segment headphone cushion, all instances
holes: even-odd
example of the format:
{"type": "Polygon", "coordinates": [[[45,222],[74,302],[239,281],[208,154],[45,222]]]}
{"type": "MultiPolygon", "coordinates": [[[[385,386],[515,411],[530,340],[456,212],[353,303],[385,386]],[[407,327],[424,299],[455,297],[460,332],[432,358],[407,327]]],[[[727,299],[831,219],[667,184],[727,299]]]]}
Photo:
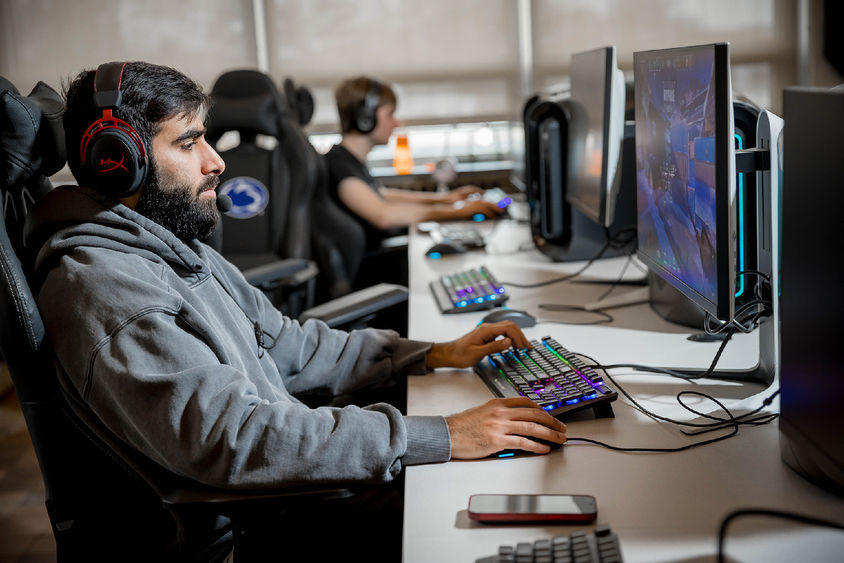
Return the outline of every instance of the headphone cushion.
{"type": "Polygon", "coordinates": [[[148,167],[145,159],[139,150],[136,143],[128,133],[118,128],[110,128],[105,130],[98,132],[90,142],[87,150],[86,161],[88,182],[97,188],[118,198],[130,195],[142,186],[145,181],[148,167]]]}
{"type": "Polygon", "coordinates": [[[367,111],[362,107],[356,116],[356,126],[359,131],[364,134],[370,133],[375,127],[375,121],[374,116],[370,116],[371,112],[367,111]]]}

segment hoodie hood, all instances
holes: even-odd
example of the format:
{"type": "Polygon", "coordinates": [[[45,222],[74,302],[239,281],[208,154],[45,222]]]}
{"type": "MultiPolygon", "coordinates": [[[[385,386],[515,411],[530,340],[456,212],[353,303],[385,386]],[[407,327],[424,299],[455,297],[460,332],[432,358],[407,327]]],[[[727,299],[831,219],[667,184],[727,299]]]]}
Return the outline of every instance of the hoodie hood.
{"type": "Polygon", "coordinates": [[[186,245],[167,229],[94,189],[75,186],[61,186],[50,191],[34,206],[27,219],[24,231],[24,242],[33,270],[33,284],[37,290],[47,272],[64,256],[81,247],[95,247],[138,255],[150,261],[167,264],[182,278],[195,278],[195,283],[209,275],[207,268],[203,268],[202,259],[205,252],[201,245],[195,240],[186,245]]]}

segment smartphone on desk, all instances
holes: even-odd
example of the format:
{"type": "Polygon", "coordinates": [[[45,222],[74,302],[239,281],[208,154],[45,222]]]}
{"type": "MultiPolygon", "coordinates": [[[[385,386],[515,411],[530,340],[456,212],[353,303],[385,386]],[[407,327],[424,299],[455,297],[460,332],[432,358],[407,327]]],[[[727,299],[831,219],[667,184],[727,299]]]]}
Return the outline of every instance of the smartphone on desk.
{"type": "Polygon", "coordinates": [[[597,507],[595,498],[589,495],[539,494],[479,494],[469,497],[468,514],[471,519],[483,522],[506,523],[504,522],[591,522],[597,517],[597,507]]]}

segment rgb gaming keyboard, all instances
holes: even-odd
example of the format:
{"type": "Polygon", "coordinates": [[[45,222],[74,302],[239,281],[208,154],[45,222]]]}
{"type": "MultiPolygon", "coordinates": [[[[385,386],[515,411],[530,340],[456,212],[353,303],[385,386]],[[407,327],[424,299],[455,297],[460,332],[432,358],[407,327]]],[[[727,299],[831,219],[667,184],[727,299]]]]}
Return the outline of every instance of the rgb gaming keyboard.
{"type": "Polygon", "coordinates": [[[509,297],[505,290],[485,267],[481,266],[452,274],[443,275],[437,280],[430,283],[430,288],[441,311],[445,314],[459,313],[492,308],[506,302],[509,297]]]}
{"type": "Polygon", "coordinates": [[[618,395],[605,381],[603,372],[586,365],[577,355],[569,351],[548,335],[537,341],[530,341],[532,348],[528,350],[509,350],[488,356],[476,365],[475,369],[494,394],[500,397],[513,397],[524,396],[531,399],[555,417],[582,409],[593,408],[597,417],[613,417],[611,402],[617,399],[618,395]]]}

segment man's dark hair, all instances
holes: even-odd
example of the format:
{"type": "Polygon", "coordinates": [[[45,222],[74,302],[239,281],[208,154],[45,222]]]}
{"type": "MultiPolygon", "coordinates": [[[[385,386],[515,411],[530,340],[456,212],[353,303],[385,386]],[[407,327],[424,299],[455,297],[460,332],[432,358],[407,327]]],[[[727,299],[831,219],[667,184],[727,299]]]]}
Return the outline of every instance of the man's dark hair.
{"type": "MultiPolygon", "coordinates": [[[[122,101],[119,108],[114,111],[113,115],[125,121],[137,131],[143,141],[147,154],[151,151],[152,138],[158,131],[163,121],[178,115],[200,114],[210,108],[210,97],[203,92],[201,86],[177,70],[168,67],[142,62],[130,62],[125,65],[121,82],[122,101]]],[[[93,123],[102,117],[102,109],[94,106],[94,81],[96,70],[88,70],[80,73],[65,89],[66,111],[64,115],[64,125],[69,166],[75,177],[82,183],[82,176],[79,169],[80,161],[80,144],[83,135],[93,123]]]]}

